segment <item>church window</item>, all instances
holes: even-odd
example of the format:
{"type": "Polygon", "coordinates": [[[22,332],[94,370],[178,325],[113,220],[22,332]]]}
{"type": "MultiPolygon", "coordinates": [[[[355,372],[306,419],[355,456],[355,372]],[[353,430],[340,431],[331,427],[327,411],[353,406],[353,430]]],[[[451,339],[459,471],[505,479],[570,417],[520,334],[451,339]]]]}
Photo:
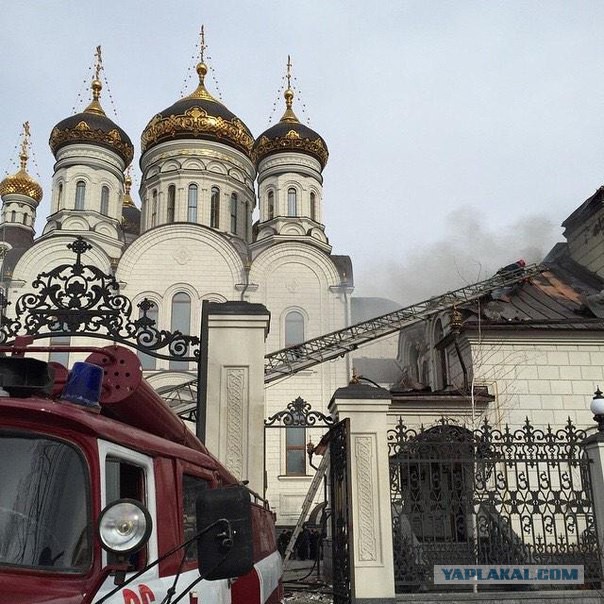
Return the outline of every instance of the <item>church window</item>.
{"type": "Polygon", "coordinates": [[[220,192],[219,187],[213,186],[211,190],[210,226],[213,228],[219,228],[219,217],[220,203],[219,205],[220,197],[220,192]]]}
{"type": "Polygon", "coordinates": [[[198,192],[198,188],[196,184],[190,184],[188,190],[188,205],[187,220],[190,222],[197,222],[197,214],[198,192]]]}
{"type": "MultiPolygon", "coordinates": [[[[55,362],[60,364],[65,367],[69,367],[69,352],[65,351],[51,351],[49,354],[49,362],[55,362]]],[[[50,346],[59,346],[66,347],[70,345],[70,336],[52,336],[49,341],[50,346]]]]}
{"type": "Polygon", "coordinates": [[[152,199],[151,222],[151,227],[152,227],[156,226],[157,222],[157,213],[158,195],[157,190],[153,190],[152,195],[152,199]]]}
{"type": "Polygon", "coordinates": [[[435,363],[435,371],[437,378],[436,388],[443,389],[448,385],[448,376],[447,365],[446,350],[442,343],[442,339],[444,338],[444,332],[442,322],[438,320],[434,331],[435,355],[434,359],[435,363]]]}
{"type": "Polygon", "coordinates": [[[236,193],[232,193],[230,203],[231,225],[231,232],[236,235],[237,232],[237,209],[238,201],[236,193]]]}
{"type": "Polygon", "coordinates": [[[285,316],[284,329],[284,335],[285,333],[284,342],[285,346],[291,346],[302,343],[304,340],[304,316],[298,311],[291,311],[285,316]]]}
{"type": "Polygon", "coordinates": [[[63,200],[63,183],[59,183],[58,192],[58,200],[57,209],[61,209],[63,200]]]}
{"type": "Polygon", "coordinates": [[[75,206],[75,210],[84,210],[85,195],[86,189],[86,184],[83,180],[79,180],[76,185],[75,206]]]}
{"type": "Polygon", "coordinates": [[[274,204],[274,193],[273,191],[269,191],[268,195],[267,206],[267,220],[270,220],[274,218],[275,209],[274,204]]]}
{"type": "Polygon", "coordinates": [[[12,211],[11,212],[11,222],[15,223],[16,221],[16,211],[14,210],[12,211]]]}
{"type": "MultiPolygon", "coordinates": [[[[156,363],[157,359],[141,351],[138,351],[138,356],[143,370],[152,370],[156,369],[156,363]]],[[[152,321],[154,321],[153,327],[157,328],[158,314],[158,307],[155,303],[152,307],[148,309],[146,313],[146,317],[152,321]]],[[[139,318],[143,318],[143,313],[142,308],[139,313],[139,318]]]]}
{"type": "Polygon", "coordinates": [[[318,220],[317,219],[316,196],[314,192],[310,192],[310,216],[313,221],[314,221],[318,220]]]}
{"type": "MultiPolygon", "coordinates": [[[[172,303],[171,332],[179,331],[185,335],[190,335],[191,309],[191,298],[186,292],[179,292],[173,296],[172,303]]],[[[170,369],[175,370],[179,369],[184,370],[188,369],[188,363],[174,360],[170,360],[170,369]]]]}
{"type": "Polygon", "coordinates": [[[288,216],[297,216],[297,194],[296,189],[290,188],[288,191],[288,216]]]}
{"type": "Polygon", "coordinates": [[[305,475],[306,471],[306,432],[305,428],[298,426],[286,427],[286,475],[305,475]]]}
{"type": "Polygon", "coordinates": [[[175,201],[176,189],[175,185],[170,185],[168,188],[167,213],[167,223],[174,223],[175,213],[175,201]]]}
{"type": "Polygon", "coordinates": [[[25,212],[23,215],[22,221],[25,226],[27,223],[27,215],[25,212]]]}
{"type": "Polygon", "coordinates": [[[249,230],[251,219],[249,205],[249,201],[245,201],[245,235],[246,241],[249,240],[249,230]]]}
{"type": "Polygon", "coordinates": [[[101,199],[100,212],[104,215],[108,215],[109,211],[109,189],[107,186],[103,186],[101,190],[101,199]]]}

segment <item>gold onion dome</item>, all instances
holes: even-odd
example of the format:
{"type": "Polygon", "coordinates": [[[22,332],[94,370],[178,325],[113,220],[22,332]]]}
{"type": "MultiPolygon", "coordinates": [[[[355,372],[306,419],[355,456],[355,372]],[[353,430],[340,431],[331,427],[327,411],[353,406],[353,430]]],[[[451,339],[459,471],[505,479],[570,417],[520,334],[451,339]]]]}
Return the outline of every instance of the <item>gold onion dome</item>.
{"type": "Polygon", "coordinates": [[[69,117],[58,123],[51,132],[49,143],[55,158],[58,152],[62,147],[73,144],[86,143],[100,146],[109,149],[119,155],[127,166],[132,162],[134,151],[133,145],[127,133],[107,117],[99,101],[102,84],[97,76],[92,82],[92,101],[82,112],[69,117]]]}
{"type": "Polygon", "coordinates": [[[26,172],[28,158],[27,149],[29,131],[28,124],[26,124],[26,128],[20,154],[20,168],[16,173],[5,178],[0,183],[0,197],[10,194],[18,194],[26,196],[34,200],[39,203],[44,195],[41,186],[26,172]]]}
{"type": "Polygon", "coordinates": [[[141,149],[143,153],[163,142],[181,139],[196,139],[217,141],[235,148],[250,158],[254,139],[247,126],[227,108],[207,91],[204,82],[207,71],[206,65],[203,61],[197,64],[196,70],[199,77],[199,83],[195,91],[154,116],[145,128],[141,136],[141,149]]]}
{"type": "Polygon", "coordinates": [[[289,84],[284,93],[286,108],[285,112],[278,123],[268,129],[259,136],[254,145],[252,156],[257,168],[262,159],[275,153],[293,151],[307,154],[317,159],[323,169],[327,162],[329,153],[326,143],[320,135],[310,128],[300,123],[292,108],[294,93],[289,84]]]}

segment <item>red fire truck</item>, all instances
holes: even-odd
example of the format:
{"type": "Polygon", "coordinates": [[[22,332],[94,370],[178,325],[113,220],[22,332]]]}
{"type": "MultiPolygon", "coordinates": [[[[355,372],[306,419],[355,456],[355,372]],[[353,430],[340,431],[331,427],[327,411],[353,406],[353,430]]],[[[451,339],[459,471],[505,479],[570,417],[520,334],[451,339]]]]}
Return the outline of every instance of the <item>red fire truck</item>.
{"type": "MultiPolygon", "coordinates": [[[[93,351],[84,362],[75,363],[71,370],[24,355],[26,351],[38,352],[49,349],[18,344],[15,348],[4,348],[0,357],[0,604],[76,604],[224,603],[247,604],[281,601],[281,560],[276,546],[274,516],[266,504],[245,487],[215,458],[144,380],[136,354],[115,345],[93,351]]],[[[93,349],[71,348],[75,353],[93,349]]]]}

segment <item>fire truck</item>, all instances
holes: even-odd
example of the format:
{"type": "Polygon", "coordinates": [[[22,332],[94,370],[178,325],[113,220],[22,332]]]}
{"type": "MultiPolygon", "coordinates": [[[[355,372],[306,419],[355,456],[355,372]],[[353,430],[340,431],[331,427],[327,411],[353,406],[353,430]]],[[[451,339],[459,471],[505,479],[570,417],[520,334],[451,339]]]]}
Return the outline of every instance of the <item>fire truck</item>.
{"type": "Polygon", "coordinates": [[[266,502],[240,482],[217,460],[144,380],[137,356],[125,347],[111,346],[99,349],[76,347],[68,351],[88,354],[87,359],[68,368],[28,355],[52,350],[67,351],[59,347],[40,347],[17,341],[14,347],[0,349],[0,604],[69,604],[232,603],[236,604],[275,603],[281,601],[281,559],[276,546],[274,516],[266,502]]]}

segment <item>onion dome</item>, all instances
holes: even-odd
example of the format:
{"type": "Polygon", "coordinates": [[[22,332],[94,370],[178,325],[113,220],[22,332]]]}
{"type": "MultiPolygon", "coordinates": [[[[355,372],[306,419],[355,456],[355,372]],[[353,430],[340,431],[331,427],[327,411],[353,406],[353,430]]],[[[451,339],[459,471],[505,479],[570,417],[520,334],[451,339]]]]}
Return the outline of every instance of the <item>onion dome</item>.
{"type": "Polygon", "coordinates": [[[223,143],[243,152],[246,156],[250,157],[254,139],[247,126],[227,108],[210,94],[205,87],[204,80],[207,73],[207,67],[204,62],[199,62],[196,68],[199,78],[199,83],[195,91],[154,116],[144,130],[141,136],[141,149],[143,153],[158,144],[167,141],[181,139],[191,139],[210,140],[223,143]]]}
{"type": "Polygon", "coordinates": [[[300,123],[292,108],[294,93],[289,84],[284,94],[286,109],[280,121],[260,135],[253,148],[253,160],[257,167],[262,159],[275,153],[296,151],[310,155],[318,160],[323,169],[328,161],[328,148],[323,138],[312,129],[300,123]]]}
{"type": "Polygon", "coordinates": [[[97,76],[91,83],[93,100],[84,111],[60,121],[52,130],[49,142],[52,151],[55,157],[59,149],[70,144],[85,143],[101,146],[111,150],[121,157],[127,166],[132,162],[134,150],[132,142],[126,133],[110,119],[106,115],[100,104],[99,100],[102,84],[97,76]]]}
{"type": "Polygon", "coordinates": [[[128,173],[126,174],[125,181],[125,192],[122,198],[122,225],[125,232],[136,235],[140,235],[140,223],[141,213],[140,209],[136,207],[131,197],[130,192],[132,180],[128,173]]]}
{"type": "Polygon", "coordinates": [[[29,122],[24,123],[24,134],[21,146],[20,159],[20,167],[19,171],[12,175],[7,177],[0,182],[0,196],[3,197],[8,194],[18,194],[26,196],[34,200],[39,203],[44,195],[41,186],[26,172],[28,156],[27,149],[29,141],[29,122]]]}

